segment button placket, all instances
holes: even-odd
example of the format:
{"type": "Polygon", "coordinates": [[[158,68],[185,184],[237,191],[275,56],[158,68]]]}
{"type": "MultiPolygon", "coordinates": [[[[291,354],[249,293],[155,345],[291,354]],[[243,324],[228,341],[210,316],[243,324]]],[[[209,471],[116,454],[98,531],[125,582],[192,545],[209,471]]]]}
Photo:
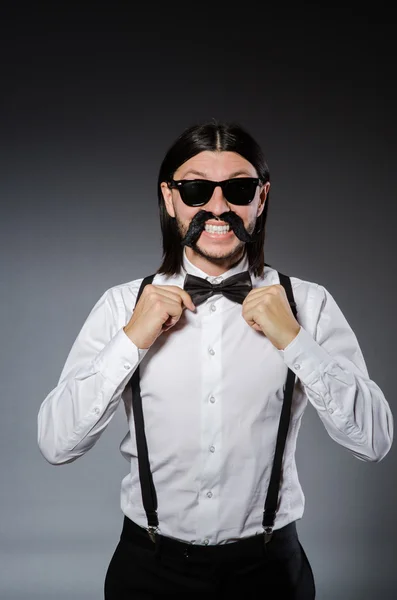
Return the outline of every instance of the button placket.
{"type": "Polygon", "coordinates": [[[222,311],[213,311],[210,306],[216,302],[208,302],[207,313],[203,317],[201,335],[202,350],[204,359],[202,363],[202,392],[203,404],[201,412],[201,438],[203,458],[201,462],[200,483],[200,493],[198,507],[198,527],[195,537],[203,543],[210,543],[209,532],[216,530],[219,516],[219,496],[217,488],[219,478],[219,474],[222,469],[221,434],[221,399],[218,388],[222,377],[221,349],[222,331],[222,311]]]}

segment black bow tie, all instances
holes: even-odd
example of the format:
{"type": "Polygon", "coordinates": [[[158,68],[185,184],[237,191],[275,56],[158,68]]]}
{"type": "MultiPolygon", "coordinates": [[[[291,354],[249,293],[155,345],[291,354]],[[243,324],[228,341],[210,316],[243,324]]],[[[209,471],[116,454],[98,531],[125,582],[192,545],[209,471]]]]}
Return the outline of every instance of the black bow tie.
{"type": "Polygon", "coordinates": [[[245,271],[229,277],[219,284],[213,284],[206,279],[189,274],[187,274],[184,283],[184,289],[188,292],[192,299],[193,303],[197,306],[205,301],[210,297],[216,294],[222,294],[232,301],[242,304],[245,298],[252,288],[252,282],[248,271],[245,271]]]}

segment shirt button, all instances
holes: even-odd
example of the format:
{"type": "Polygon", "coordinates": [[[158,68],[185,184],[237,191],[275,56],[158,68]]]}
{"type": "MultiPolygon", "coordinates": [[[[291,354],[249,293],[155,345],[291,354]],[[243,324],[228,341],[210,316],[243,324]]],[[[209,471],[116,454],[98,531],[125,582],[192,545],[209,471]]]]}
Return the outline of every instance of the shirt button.
{"type": "Polygon", "coordinates": [[[212,349],[214,348],[209,348],[208,350],[211,355],[214,355],[215,353],[216,352],[212,349]]]}
{"type": "Polygon", "coordinates": [[[208,491],[207,493],[207,497],[210,498],[212,498],[213,495],[211,491],[208,491]]]}
{"type": "Polygon", "coordinates": [[[216,307],[213,303],[210,307],[210,309],[212,312],[216,311],[216,307]]]}
{"type": "Polygon", "coordinates": [[[98,415],[100,412],[100,411],[99,407],[95,407],[94,409],[94,413],[98,415]]]}
{"type": "Polygon", "coordinates": [[[210,397],[210,402],[213,403],[215,403],[215,397],[213,396],[210,397]]]}
{"type": "Polygon", "coordinates": [[[130,364],[129,363],[125,363],[124,365],[124,369],[127,370],[130,368],[130,364]]]}
{"type": "Polygon", "coordinates": [[[300,366],[297,362],[294,366],[295,369],[298,370],[300,369],[300,366]]]}
{"type": "Polygon", "coordinates": [[[331,408],[329,408],[328,411],[330,414],[333,414],[334,410],[331,408]]]}
{"type": "Polygon", "coordinates": [[[212,444],[212,446],[210,446],[210,452],[214,453],[215,452],[215,448],[212,444]]]}
{"type": "Polygon", "coordinates": [[[221,283],[222,279],[223,278],[220,277],[213,279],[212,283],[214,284],[218,284],[221,283]]]}
{"type": "Polygon", "coordinates": [[[207,539],[208,538],[204,539],[204,545],[208,545],[209,544],[209,540],[207,539]]]}

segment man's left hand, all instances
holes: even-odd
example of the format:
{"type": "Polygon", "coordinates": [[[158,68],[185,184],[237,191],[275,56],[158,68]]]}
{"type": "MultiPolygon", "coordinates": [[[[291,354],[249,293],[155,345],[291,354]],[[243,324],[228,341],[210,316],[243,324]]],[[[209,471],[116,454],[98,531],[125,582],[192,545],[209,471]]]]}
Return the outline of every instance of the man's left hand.
{"type": "Polygon", "coordinates": [[[242,316],[251,327],[258,331],[262,331],[265,335],[277,349],[282,350],[296,337],[300,330],[301,326],[295,318],[292,312],[284,287],[280,284],[273,285],[252,289],[246,297],[242,305],[242,316]]]}

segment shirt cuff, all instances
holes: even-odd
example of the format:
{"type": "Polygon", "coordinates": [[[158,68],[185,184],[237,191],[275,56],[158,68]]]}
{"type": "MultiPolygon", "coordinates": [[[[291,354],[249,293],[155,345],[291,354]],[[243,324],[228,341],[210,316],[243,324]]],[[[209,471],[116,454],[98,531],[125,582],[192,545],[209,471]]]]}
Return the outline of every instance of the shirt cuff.
{"type": "Polygon", "coordinates": [[[306,385],[310,385],[319,379],[322,372],[328,369],[334,362],[334,361],[327,351],[323,349],[307,331],[302,326],[296,337],[282,350],[276,349],[282,357],[285,363],[299,378],[306,385]]]}
{"type": "Polygon", "coordinates": [[[128,375],[132,375],[149,349],[139,349],[126,334],[122,327],[97,356],[96,365],[98,369],[104,377],[110,380],[117,385],[128,375]]]}

